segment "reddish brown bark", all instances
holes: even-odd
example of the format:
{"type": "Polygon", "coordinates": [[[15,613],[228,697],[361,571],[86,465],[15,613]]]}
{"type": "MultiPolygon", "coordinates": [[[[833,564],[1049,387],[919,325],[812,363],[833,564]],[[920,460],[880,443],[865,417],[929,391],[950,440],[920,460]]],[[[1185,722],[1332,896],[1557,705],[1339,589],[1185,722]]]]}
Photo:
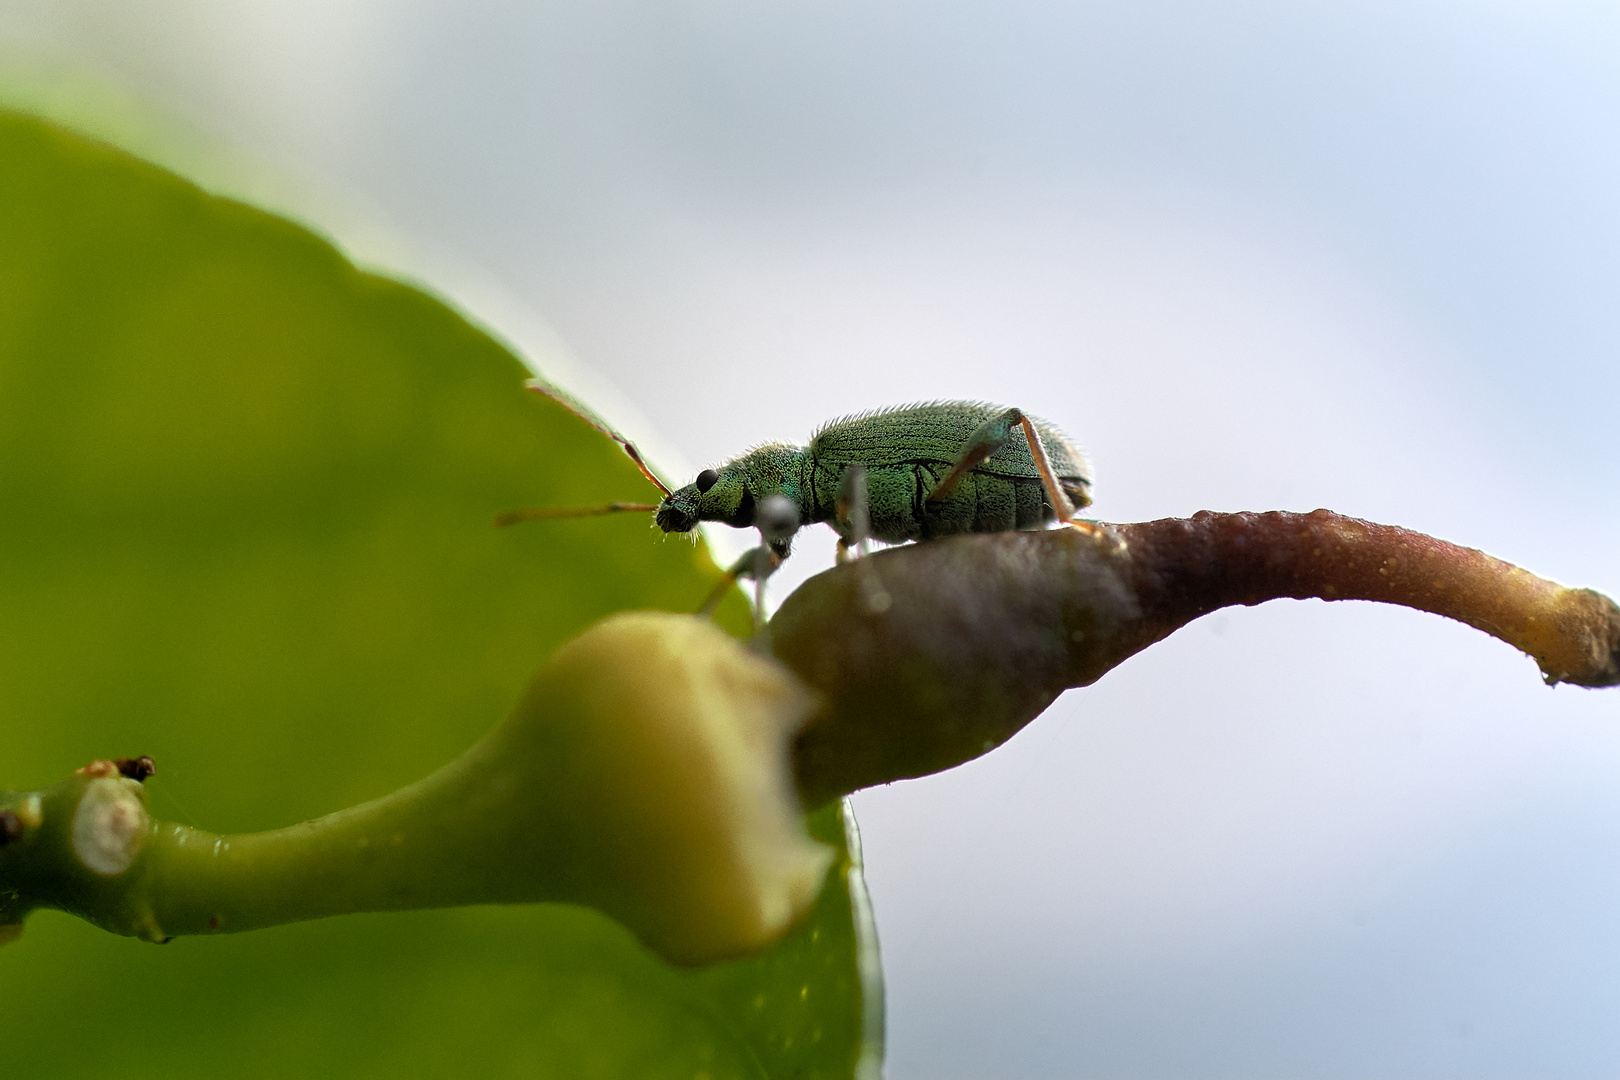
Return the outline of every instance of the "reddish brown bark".
{"type": "Polygon", "coordinates": [[[826,705],[798,738],[796,765],[801,790],[811,805],[856,788],[949,768],[1000,744],[1069,687],[1088,685],[1125,658],[1218,607],[1284,598],[1359,599],[1399,604],[1457,619],[1502,639],[1534,657],[1546,680],[1594,687],[1620,684],[1620,608],[1600,593],[1563,587],[1487,555],[1408,530],[1319,512],[1199,515],[1134,524],[958,537],[897,548],[819,575],[790,597],[770,626],[770,648],[823,696],[826,705]]]}

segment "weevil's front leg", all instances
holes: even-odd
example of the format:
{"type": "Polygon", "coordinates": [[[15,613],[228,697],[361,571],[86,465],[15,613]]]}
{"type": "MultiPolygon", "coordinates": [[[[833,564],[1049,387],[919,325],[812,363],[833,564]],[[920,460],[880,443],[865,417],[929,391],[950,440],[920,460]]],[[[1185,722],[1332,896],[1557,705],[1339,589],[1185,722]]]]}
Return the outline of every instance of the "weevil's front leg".
{"type": "Polygon", "coordinates": [[[857,564],[858,589],[863,605],[869,614],[878,615],[888,610],[893,600],[884,588],[872,561],[867,558],[871,531],[865,467],[856,462],[848,466],[840,479],[835,506],[836,514],[835,521],[840,531],[837,559],[840,563],[848,561],[850,548],[854,546],[860,557],[857,564]]]}
{"type": "Polygon", "coordinates": [[[1023,429],[1032,457],[1041,476],[1043,486],[1060,522],[1066,524],[1074,517],[1075,510],[1060,485],[1032,422],[1020,409],[1013,407],[984,423],[969,436],[967,446],[950,470],[925,500],[932,505],[943,502],[967,473],[1005,445],[1017,426],[1023,429]]]}
{"type": "Polygon", "coordinates": [[[793,501],[779,494],[773,494],[760,501],[754,518],[762,541],[761,545],[745,553],[727,571],[725,575],[707,597],[698,614],[711,615],[725,595],[741,578],[748,577],[755,581],[755,595],[752,607],[756,631],[764,625],[765,581],[782,563],[790,552],[792,539],[800,527],[800,509],[793,501]]]}
{"type": "Polygon", "coordinates": [[[841,564],[849,560],[849,551],[853,546],[863,558],[868,552],[868,544],[871,532],[865,467],[857,462],[846,467],[840,478],[835,498],[835,522],[839,536],[836,561],[841,564]]]}
{"type": "Polygon", "coordinates": [[[696,613],[703,616],[711,616],[727,593],[743,578],[753,579],[756,583],[756,597],[753,605],[756,628],[763,622],[763,590],[765,579],[781,565],[783,559],[768,546],[762,545],[746,552],[727,569],[696,613]]]}

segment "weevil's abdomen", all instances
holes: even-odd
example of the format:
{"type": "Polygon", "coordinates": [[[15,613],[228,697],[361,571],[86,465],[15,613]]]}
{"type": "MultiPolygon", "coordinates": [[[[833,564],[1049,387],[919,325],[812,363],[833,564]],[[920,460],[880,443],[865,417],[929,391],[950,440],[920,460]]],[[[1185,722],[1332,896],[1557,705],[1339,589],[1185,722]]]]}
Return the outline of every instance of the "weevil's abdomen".
{"type": "Polygon", "coordinates": [[[868,467],[867,474],[869,519],[873,538],[890,544],[972,532],[996,532],[1036,528],[1055,519],[1039,479],[1015,478],[970,472],[947,499],[935,504],[928,503],[927,496],[948,471],[948,467],[932,464],[868,467]]]}

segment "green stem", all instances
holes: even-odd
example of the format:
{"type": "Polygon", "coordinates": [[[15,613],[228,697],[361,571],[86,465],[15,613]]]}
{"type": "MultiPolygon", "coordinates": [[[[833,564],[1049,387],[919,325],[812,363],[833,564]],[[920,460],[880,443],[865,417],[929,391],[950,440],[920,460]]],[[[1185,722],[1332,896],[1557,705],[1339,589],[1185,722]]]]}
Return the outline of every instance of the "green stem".
{"type": "Polygon", "coordinates": [[[568,816],[548,804],[546,779],[534,758],[510,754],[502,738],[492,738],[427,778],[374,801],[293,826],[262,833],[224,836],[171,823],[157,823],[148,842],[141,893],[156,928],[166,935],[237,931],[354,912],[416,909],[482,903],[589,900],[590,888],[580,880],[580,836],[563,828],[568,816]]]}
{"type": "Polygon", "coordinates": [[[547,779],[533,757],[511,753],[505,727],[444,769],[382,798],[293,826],[261,833],[222,835],[173,823],[146,821],[140,785],[120,779],[77,776],[37,796],[46,828],[33,845],[34,862],[7,875],[13,882],[26,876],[36,901],[74,911],[115,932],[162,942],[173,936],[240,931],[340,914],[486,903],[556,901],[589,902],[592,890],[579,871],[590,855],[581,849],[585,837],[562,807],[549,804],[547,779]],[[93,812],[89,804],[120,799],[145,830],[125,866],[96,862],[110,844],[74,825],[93,812]]]}
{"type": "Polygon", "coordinates": [[[117,933],[161,941],[177,935],[232,932],[340,914],[476,904],[558,901],[590,905],[618,919],[669,959],[697,964],[755,951],[778,937],[815,899],[830,855],[807,837],[787,769],[788,741],[810,709],[810,700],[792,676],[700,618],[631,612],[606,621],[557,650],[503,726],[439,772],[382,798],[288,828],[255,834],[220,835],[147,818],[142,786],[101,761],[46,792],[0,794],[0,821],[13,820],[0,847],[0,927],[17,924],[34,906],[62,907],[117,933]]]}

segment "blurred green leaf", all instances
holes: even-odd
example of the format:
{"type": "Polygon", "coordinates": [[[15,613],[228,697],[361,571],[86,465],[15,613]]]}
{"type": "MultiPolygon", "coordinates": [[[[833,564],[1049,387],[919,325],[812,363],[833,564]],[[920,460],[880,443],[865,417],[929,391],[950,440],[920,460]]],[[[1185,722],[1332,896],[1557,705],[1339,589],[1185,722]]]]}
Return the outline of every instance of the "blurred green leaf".
{"type": "MultiPolygon", "coordinates": [[[[719,575],[703,547],[652,533],[640,514],[494,530],[493,515],[519,506],[647,499],[647,485],[619,449],[557,406],[521,388],[526,372],[512,355],[429,295],[358,270],[301,227],[204,192],[154,167],[31,118],[0,112],[0,787],[42,787],[90,758],[150,752],[160,765],[149,791],[156,815],[220,831],[274,827],[375,797],[433,770],[496,724],[552,648],[602,615],[629,606],[693,610],[719,575]]],[[[556,905],[352,917],[159,947],[113,937],[64,915],[38,912],[20,941],[0,951],[0,1076],[299,1076],[842,1077],[874,1059],[881,1026],[873,946],[847,853],[812,918],[769,955],[692,973],[665,966],[600,914],[556,905]]],[[[835,806],[812,822],[819,836],[839,844],[844,824],[835,806]]],[[[746,611],[734,598],[722,615],[739,628],[746,611]]]]}

